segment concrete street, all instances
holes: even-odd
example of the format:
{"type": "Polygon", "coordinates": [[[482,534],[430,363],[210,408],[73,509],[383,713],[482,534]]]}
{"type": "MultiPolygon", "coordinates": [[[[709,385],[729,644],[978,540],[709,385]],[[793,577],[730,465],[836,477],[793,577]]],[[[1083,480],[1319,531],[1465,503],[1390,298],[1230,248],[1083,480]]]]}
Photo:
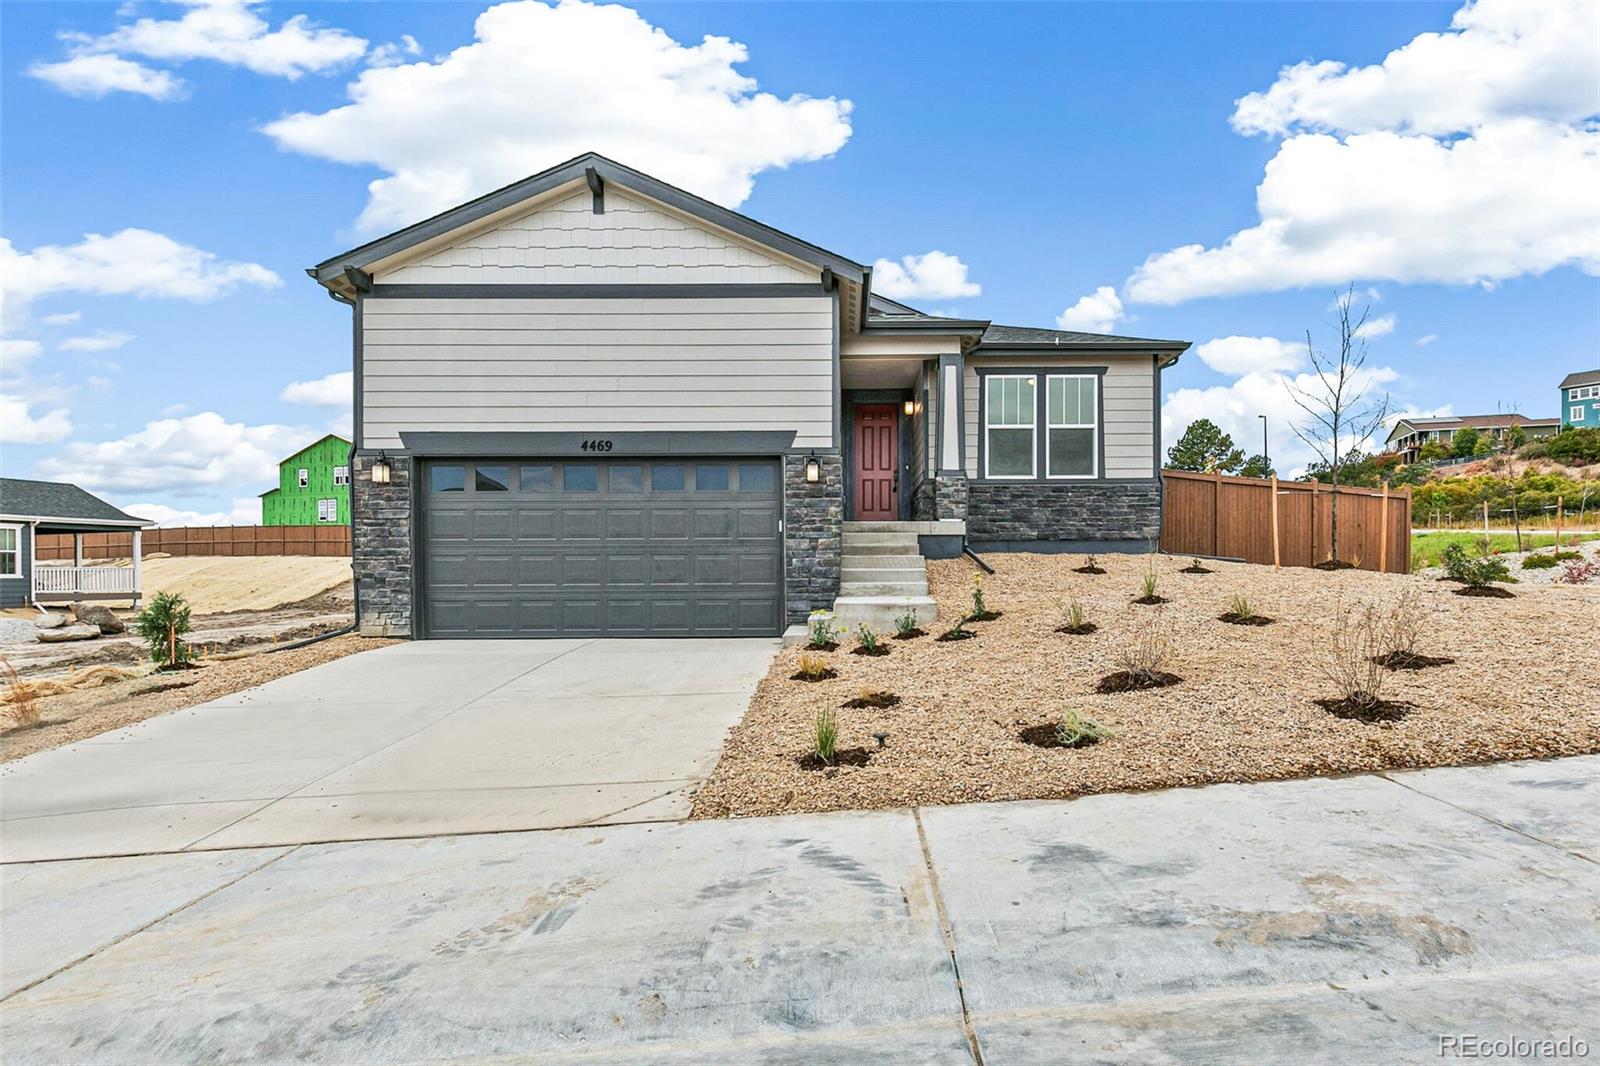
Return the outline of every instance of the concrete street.
{"type": "Polygon", "coordinates": [[[727,729],[737,723],[779,643],[775,640],[593,640],[409,642],[351,656],[266,685],[0,767],[0,857],[8,862],[205,849],[673,819],[687,815],[691,790],[713,769],[727,729]]]}
{"type": "Polygon", "coordinates": [[[456,1059],[622,1063],[1057,1063],[1066,1062],[1301,1063],[1438,1062],[1440,1034],[1584,1039],[1600,1055],[1600,756],[1565,760],[1011,804],[261,847],[0,866],[0,1033],[7,1063],[253,1060],[363,1062],[456,1059]]]}

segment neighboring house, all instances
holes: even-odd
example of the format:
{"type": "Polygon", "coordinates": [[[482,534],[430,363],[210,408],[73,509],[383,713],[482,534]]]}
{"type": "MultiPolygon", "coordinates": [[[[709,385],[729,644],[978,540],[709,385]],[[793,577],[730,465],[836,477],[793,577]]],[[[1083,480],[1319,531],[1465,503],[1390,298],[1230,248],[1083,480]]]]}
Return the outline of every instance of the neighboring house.
{"type": "Polygon", "coordinates": [[[72,484],[6,478],[0,480],[0,608],[97,599],[131,599],[136,606],[141,592],[141,564],[142,530],[156,524],[151,520],[134,517],[72,484]],[[127,533],[131,531],[133,548],[130,566],[83,566],[82,535],[88,533],[127,533]],[[74,558],[70,566],[35,561],[35,538],[40,533],[74,535],[74,558]]]}
{"type": "Polygon", "coordinates": [[[1449,451],[1456,431],[1470,427],[1489,439],[1496,448],[1504,448],[1506,434],[1514,427],[1521,427],[1529,440],[1551,437],[1559,430],[1559,420],[1555,418],[1534,419],[1516,413],[1487,415],[1403,418],[1397,421],[1386,439],[1386,451],[1399,453],[1404,463],[1416,462],[1421,448],[1430,441],[1436,441],[1449,451]]]}
{"type": "Polygon", "coordinates": [[[352,540],[362,631],[417,636],[772,635],[835,603],[847,558],[858,561],[849,582],[864,589],[920,559],[962,550],[1147,550],[1161,530],[1159,378],[1189,343],[1009,326],[927,314],[872,293],[872,269],[591,153],[325,261],[307,272],[355,313],[355,466],[352,540]]]}
{"type": "Polygon", "coordinates": [[[351,442],[332,433],[279,462],[280,487],[261,494],[262,526],[338,524],[350,524],[349,467],[351,442]]]}
{"type": "Polygon", "coordinates": [[[1563,427],[1570,426],[1581,428],[1600,428],[1600,369],[1569,374],[1560,382],[1561,398],[1561,409],[1560,420],[1563,427]]]}

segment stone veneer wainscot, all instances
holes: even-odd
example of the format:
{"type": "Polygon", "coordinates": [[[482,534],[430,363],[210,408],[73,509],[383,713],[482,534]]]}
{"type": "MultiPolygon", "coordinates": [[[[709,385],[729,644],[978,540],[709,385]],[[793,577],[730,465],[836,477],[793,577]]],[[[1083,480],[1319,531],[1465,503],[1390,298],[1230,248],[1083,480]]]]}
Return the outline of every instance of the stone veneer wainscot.
{"type": "Polygon", "coordinates": [[[1158,479],[1132,481],[1026,482],[1007,483],[977,481],[969,482],[968,537],[973,542],[1059,541],[1064,542],[1126,542],[1131,549],[1143,550],[1160,537],[1161,486],[1158,479]]]}
{"type": "Polygon", "coordinates": [[[839,589],[841,573],[843,518],[843,461],[839,454],[818,455],[820,478],[814,484],[805,481],[805,456],[786,455],[784,465],[785,592],[788,624],[803,624],[812,610],[831,610],[839,589]]]}
{"type": "Polygon", "coordinates": [[[412,633],[412,591],[413,547],[411,543],[413,494],[412,489],[413,460],[404,456],[390,456],[391,482],[383,486],[372,483],[370,469],[374,457],[358,455],[355,460],[355,489],[352,502],[352,567],[358,595],[360,633],[365,636],[411,637],[412,633]]]}

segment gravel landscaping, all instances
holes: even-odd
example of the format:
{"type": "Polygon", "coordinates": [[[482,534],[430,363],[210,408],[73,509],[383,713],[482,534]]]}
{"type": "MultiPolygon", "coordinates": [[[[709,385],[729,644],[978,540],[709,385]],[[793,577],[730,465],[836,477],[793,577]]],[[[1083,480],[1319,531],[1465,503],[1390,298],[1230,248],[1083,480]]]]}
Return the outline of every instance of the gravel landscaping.
{"type": "Polygon", "coordinates": [[[1455,585],[1428,577],[1205,562],[1211,574],[1185,574],[1188,558],[1157,557],[1163,606],[1135,606],[1146,557],[1100,556],[1101,575],[1078,573],[1085,557],[994,553],[985,557],[998,572],[983,579],[984,598],[1000,619],[967,624],[973,640],[936,641],[971,605],[973,564],[965,560],[931,561],[927,573],[941,616],[925,638],[887,642],[892,651],[879,659],[850,655],[851,641],[822,657],[837,676],[818,682],[793,681],[804,647],[779,653],[693,807],[697,818],[1034,798],[1600,752],[1600,705],[1593,686],[1598,587],[1515,584],[1510,600],[1455,596],[1455,585]],[[1412,589],[1426,618],[1418,654],[1454,658],[1452,663],[1383,671],[1382,714],[1349,718],[1316,703],[1340,697],[1320,669],[1327,635],[1342,607],[1391,603],[1412,589]],[[1125,668],[1118,655],[1139,641],[1154,616],[1171,637],[1172,656],[1160,669],[1182,679],[1163,688],[1097,693],[1102,679],[1125,668]],[[838,709],[838,748],[868,752],[864,765],[805,770],[817,711],[826,705],[838,709]],[[1096,743],[1071,748],[1038,746],[1042,726],[1054,726],[1070,709],[1110,731],[1096,743]],[[1060,602],[1079,598],[1094,633],[1060,634],[1060,602]],[[1232,626],[1218,619],[1238,594],[1271,625],[1232,626]],[[868,692],[896,695],[892,708],[845,708],[868,692]]]}
{"type": "MultiPolygon", "coordinates": [[[[1551,568],[1524,568],[1523,563],[1529,556],[1550,556],[1557,550],[1552,546],[1546,546],[1536,550],[1520,552],[1506,551],[1500,553],[1500,557],[1505,560],[1518,586],[1559,584],[1566,569],[1566,560],[1551,568]]],[[[1583,560],[1600,565],[1600,540],[1564,544],[1562,551],[1577,551],[1583,560]]],[[[1423,571],[1424,576],[1438,578],[1444,576],[1444,569],[1434,566],[1423,571]]],[[[1591,579],[1587,586],[1593,590],[1593,594],[1600,596],[1600,579],[1591,579]]]]}

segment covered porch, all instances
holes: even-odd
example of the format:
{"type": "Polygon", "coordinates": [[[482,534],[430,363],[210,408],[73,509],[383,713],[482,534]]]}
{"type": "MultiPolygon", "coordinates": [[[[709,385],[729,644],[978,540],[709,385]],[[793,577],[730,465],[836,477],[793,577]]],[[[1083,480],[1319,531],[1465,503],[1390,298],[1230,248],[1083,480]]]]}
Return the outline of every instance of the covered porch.
{"type": "Polygon", "coordinates": [[[142,592],[142,527],[121,525],[41,521],[34,526],[34,556],[32,569],[31,598],[36,605],[44,606],[82,601],[125,600],[137,608],[142,592]],[[112,560],[86,566],[84,555],[84,536],[91,533],[119,533],[130,534],[132,539],[130,558],[126,560],[112,560]],[[72,555],[70,560],[41,559],[38,549],[38,536],[63,533],[71,537],[72,555]]]}
{"type": "Polygon", "coordinates": [[[156,523],[130,514],[70,483],[0,478],[0,607],[11,608],[69,603],[84,600],[121,600],[137,606],[141,593],[142,531],[156,523]],[[131,538],[129,558],[104,561],[99,565],[85,565],[84,537],[91,534],[113,534],[131,538]]]}

